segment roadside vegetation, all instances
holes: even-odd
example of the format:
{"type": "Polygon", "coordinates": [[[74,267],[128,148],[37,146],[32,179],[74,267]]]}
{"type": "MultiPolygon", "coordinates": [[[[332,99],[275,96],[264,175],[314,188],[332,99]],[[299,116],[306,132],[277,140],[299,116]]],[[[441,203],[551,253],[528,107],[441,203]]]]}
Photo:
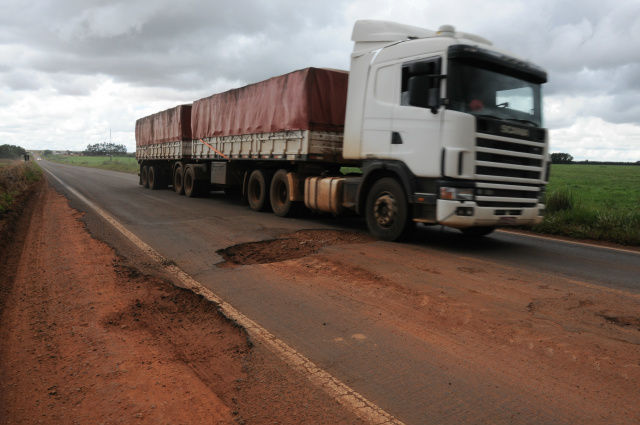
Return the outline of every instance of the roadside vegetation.
{"type": "Polygon", "coordinates": [[[44,156],[45,159],[54,162],[85,167],[94,168],[137,174],[139,171],[139,166],[135,157],[131,156],[79,156],[57,155],[50,154],[44,156]]]}
{"type": "Polygon", "coordinates": [[[534,228],[533,232],[636,246],[640,246],[640,166],[568,164],[552,164],[551,177],[547,192],[547,207],[545,221],[534,228]]]}
{"type": "Polygon", "coordinates": [[[0,146],[0,161],[4,160],[13,159],[23,158],[24,160],[24,156],[28,153],[25,149],[19,146],[4,144],[0,146]]]}
{"type": "Polygon", "coordinates": [[[0,159],[0,220],[3,214],[9,211],[15,200],[23,193],[42,178],[42,170],[33,162],[26,162],[19,160],[0,159]]]}

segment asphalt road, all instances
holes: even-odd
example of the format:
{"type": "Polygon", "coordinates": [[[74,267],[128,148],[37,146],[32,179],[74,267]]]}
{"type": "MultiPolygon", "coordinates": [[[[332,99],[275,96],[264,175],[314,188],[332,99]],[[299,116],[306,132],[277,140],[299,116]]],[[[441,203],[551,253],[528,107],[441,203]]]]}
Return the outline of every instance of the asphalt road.
{"type": "MultiPolygon", "coordinates": [[[[301,229],[338,229],[366,232],[364,220],[327,218],[283,219],[267,213],[254,212],[236,200],[215,193],[204,199],[180,198],[170,190],[156,191],[142,189],[135,175],[69,166],[42,161],[42,167],[102,208],[154,249],[255,321],[406,424],[440,423],[573,423],[576,413],[552,404],[533,404],[530,399],[545,392],[516,385],[498,371],[468,378],[454,370],[447,353],[425,338],[419,338],[396,325],[393,320],[375,319],[356,306],[357,301],[338,292],[326,292],[321,286],[296,284],[294,278],[284,279],[252,267],[221,269],[215,266],[223,260],[215,251],[237,244],[275,238],[279,235],[301,229]],[[358,335],[366,337],[367,345],[359,341],[358,335]],[[336,346],[337,339],[346,343],[336,346]]],[[[631,252],[502,232],[480,239],[468,239],[458,232],[435,227],[419,226],[411,240],[402,245],[379,242],[368,244],[365,250],[374,257],[383,256],[391,263],[401,264],[411,254],[411,261],[428,268],[444,257],[463,266],[468,263],[494,265],[551,282],[577,282],[586,287],[640,295],[640,254],[631,252]]],[[[90,230],[123,252],[130,248],[121,247],[122,240],[79,202],[71,200],[72,206],[86,211],[90,230]]],[[[349,261],[349,247],[343,247],[340,255],[349,261]]],[[[64,193],[64,188],[50,178],[50,183],[64,193]]],[[[463,356],[452,361],[466,362],[463,356]]]]}

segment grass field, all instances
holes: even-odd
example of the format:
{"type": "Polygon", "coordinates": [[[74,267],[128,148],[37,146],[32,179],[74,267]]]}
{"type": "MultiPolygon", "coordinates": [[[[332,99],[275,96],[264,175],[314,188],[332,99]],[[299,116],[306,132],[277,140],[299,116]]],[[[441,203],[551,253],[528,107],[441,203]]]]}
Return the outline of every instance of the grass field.
{"type": "Polygon", "coordinates": [[[565,189],[570,191],[576,196],[583,207],[631,212],[640,210],[640,166],[611,166],[607,165],[559,164],[553,164],[551,171],[551,179],[547,190],[552,191],[559,189],[565,189]]]}
{"type": "Polygon", "coordinates": [[[46,159],[55,162],[92,168],[96,168],[129,173],[136,174],[139,172],[139,166],[135,157],[102,157],[80,156],[49,155],[44,158],[46,159]]]}
{"type": "Polygon", "coordinates": [[[554,164],[551,169],[551,177],[547,192],[547,215],[543,223],[533,230],[540,233],[559,235],[582,239],[588,239],[640,246],[640,166],[625,166],[570,164],[566,165],[554,164]]]}

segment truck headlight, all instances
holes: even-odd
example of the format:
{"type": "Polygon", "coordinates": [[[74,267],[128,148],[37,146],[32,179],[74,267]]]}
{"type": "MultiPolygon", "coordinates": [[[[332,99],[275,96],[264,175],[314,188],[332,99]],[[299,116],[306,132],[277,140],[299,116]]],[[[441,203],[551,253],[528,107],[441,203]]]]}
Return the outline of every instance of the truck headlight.
{"type": "Polygon", "coordinates": [[[466,188],[444,187],[440,187],[440,199],[451,200],[471,201],[474,197],[474,188],[466,188]]]}

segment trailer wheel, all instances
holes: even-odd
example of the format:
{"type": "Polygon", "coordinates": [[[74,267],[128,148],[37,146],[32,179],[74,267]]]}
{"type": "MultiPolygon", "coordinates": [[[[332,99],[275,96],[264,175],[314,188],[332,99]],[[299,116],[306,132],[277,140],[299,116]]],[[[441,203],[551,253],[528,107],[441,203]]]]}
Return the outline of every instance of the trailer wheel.
{"type": "Polygon", "coordinates": [[[302,202],[294,202],[290,200],[291,190],[289,179],[287,177],[288,171],[280,168],[274,175],[270,187],[270,200],[272,209],[275,215],[282,217],[287,217],[296,216],[301,212],[302,202]]]}
{"type": "Polygon", "coordinates": [[[185,194],[184,187],[184,171],[182,165],[178,164],[175,169],[174,174],[173,183],[174,181],[174,191],[179,195],[183,195],[185,194]]]}
{"type": "Polygon", "coordinates": [[[402,187],[397,180],[390,178],[383,178],[374,183],[367,197],[365,214],[368,228],[371,234],[378,239],[388,241],[394,241],[400,239],[406,235],[412,226],[412,222],[409,211],[409,207],[406,196],[402,187]]]}
{"type": "Polygon", "coordinates": [[[493,227],[481,226],[477,226],[475,227],[471,227],[460,229],[460,230],[464,235],[472,237],[482,237],[490,234],[497,228],[493,227]]]}
{"type": "Polygon", "coordinates": [[[147,173],[148,187],[152,190],[156,190],[161,188],[162,182],[162,178],[158,168],[155,166],[149,166],[147,173]]]}
{"type": "Polygon", "coordinates": [[[254,170],[250,175],[247,187],[247,195],[250,208],[255,211],[264,211],[268,209],[270,205],[269,199],[270,185],[270,174],[265,170],[260,169],[258,170],[254,170]]]}
{"type": "Polygon", "coordinates": [[[143,165],[141,168],[141,173],[140,175],[141,179],[141,183],[144,189],[149,187],[148,176],[148,167],[147,165],[143,165]]]}
{"type": "Polygon", "coordinates": [[[184,193],[188,198],[197,197],[200,195],[200,191],[198,189],[198,185],[196,180],[194,171],[192,167],[187,167],[184,173],[184,180],[183,178],[184,186],[184,193]]]}

